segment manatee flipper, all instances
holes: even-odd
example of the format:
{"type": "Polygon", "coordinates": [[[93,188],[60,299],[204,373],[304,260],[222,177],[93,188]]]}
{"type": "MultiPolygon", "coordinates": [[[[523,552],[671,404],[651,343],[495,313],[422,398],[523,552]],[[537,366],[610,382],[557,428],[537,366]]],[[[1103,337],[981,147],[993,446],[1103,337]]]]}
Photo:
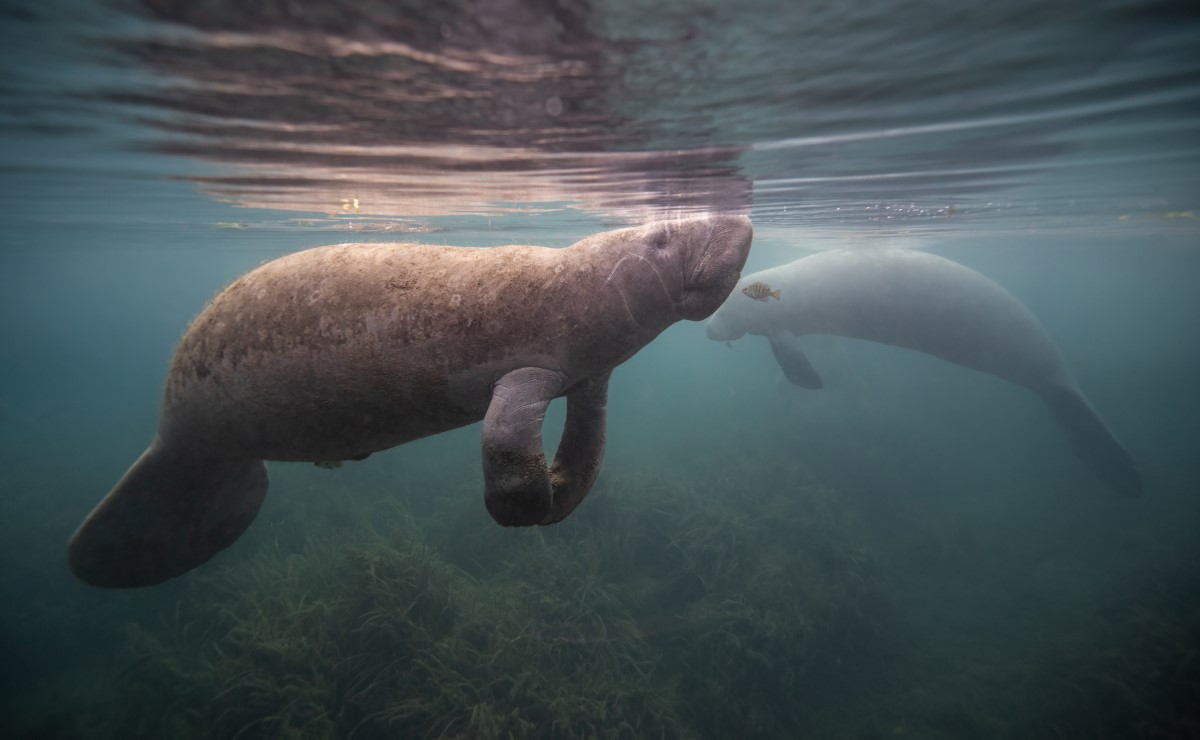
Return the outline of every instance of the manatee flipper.
{"type": "Polygon", "coordinates": [[[1078,455],[1103,481],[1120,494],[1132,497],[1140,496],[1142,489],[1142,478],[1135,461],[1079,390],[1072,385],[1057,384],[1047,389],[1035,389],[1038,394],[1050,409],[1066,433],[1078,455]]]}
{"type": "Polygon", "coordinates": [[[227,460],[202,458],[171,447],[156,439],[74,533],[68,546],[68,557],[73,573],[87,584],[106,587],[132,587],[153,585],[183,573],[203,563],[234,542],[252,522],[264,499],[268,483],[267,469],[261,460],[227,460]]]}
{"type": "Polygon", "coordinates": [[[601,376],[589,379],[571,389],[567,396],[567,415],[563,433],[550,472],[553,496],[549,515],[540,523],[549,524],[559,522],[571,513],[585,498],[596,478],[602,461],[605,444],[606,410],[608,383],[611,373],[605,373],[601,376]]]}
{"type": "Polygon", "coordinates": [[[769,341],[775,358],[787,379],[795,385],[809,389],[822,389],[823,381],[811,365],[803,350],[798,338],[789,332],[774,332],[768,336],[769,341]]]}
{"type": "Polygon", "coordinates": [[[507,373],[493,387],[492,398],[483,421],[482,446],[485,504],[494,521],[504,526],[529,526],[541,523],[551,512],[552,496],[549,472],[542,446],[541,428],[549,402],[564,391],[564,380],[561,375],[546,369],[527,367],[507,373]]]}

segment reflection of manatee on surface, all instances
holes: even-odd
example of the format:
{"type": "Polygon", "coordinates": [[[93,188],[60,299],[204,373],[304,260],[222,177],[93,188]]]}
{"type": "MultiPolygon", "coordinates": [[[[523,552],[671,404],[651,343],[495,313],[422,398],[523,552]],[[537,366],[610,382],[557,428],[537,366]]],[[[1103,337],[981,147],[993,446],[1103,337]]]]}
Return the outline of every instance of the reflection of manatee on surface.
{"type": "Polygon", "coordinates": [[[162,113],[145,120],[170,133],[146,144],[155,150],[219,164],[213,173],[190,178],[217,197],[244,205],[324,213],[403,214],[407,217],[487,212],[517,204],[566,202],[640,220],[648,207],[695,212],[739,210],[749,205],[750,189],[739,159],[744,147],[713,131],[706,111],[670,128],[663,125],[663,104],[676,98],[682,70],[705,80],[713,56],[686,31],[640,40],[627,34],[612,38],[614,7],[582,0],[444,0],[434,3],[365,3],[354,0],[288,0],[286,7],[238,0],[133,0],[120,5],[155,25],[136,24],[137,32],[110,40],[112,48],[170,84],[104,91],[109,99],[162,113]]]}
{"type": "Polygon", "coordinates": [[[808,334],[827,334],[868,340],[917,350],[969,368],[992,374],[1033,391],[1047,405],[1084,461],[1112,488],[1125,495],[1139,495],[1143,484],[1134,460],[1084,397],[1057,347],[1035,316],[1002,287],[977,272],[949,260],[921,251],[891,249],[883,250],[840,250],[820,253],[745,277],[743,284],[761,281],[782,289],[787,299],[776,304],[748,301],[735,294],[708,321],[708,338],[727,342],[748,333],[767,337],[786,378],[804,388],[822,388],[822,381],[809,362],[796,337],[808,334]]]}
{"type": "Polygon", "coordinates": [[[483,420],[482,438],[485,502],[492,517],[503,526],[522,526],[560,522],[583,500],[598,473],[604,446],[607,385],[610,372],[678,319],[703,320],[731,293],[748,253],[753,229],[746,217],[710,217],[658,223],[595,235],[564,249],[518,246],[476,249],[408,244],[346,244],[303,251],[270,262],[237,279],[201,312],[180,342],[168,376],[155,440],[75,533],[68,549],[76,576],[95,586],[125,587],[155,584],[196,567],[236,540],[255,517],[268,486],[264,460],[331,462],[356,459],[409,441],[483,420]],[[553,465],[546,465],[540,427],[551,399],[567,397],[567,419],[553,465]]]}

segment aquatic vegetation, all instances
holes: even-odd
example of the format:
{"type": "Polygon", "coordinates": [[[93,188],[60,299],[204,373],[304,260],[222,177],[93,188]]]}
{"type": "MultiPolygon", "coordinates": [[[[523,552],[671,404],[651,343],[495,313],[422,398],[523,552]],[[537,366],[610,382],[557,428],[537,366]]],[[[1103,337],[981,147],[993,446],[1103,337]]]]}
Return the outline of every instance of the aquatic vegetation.
{"type": "MultiPolygon", "coordinates": [[[[834,657],[845,637],[868,629],[880,591],[852,509],[832,492],[802,479],[789,490],[774,490],[749,474],[711,478],[703,489],[682,479],[644,474],[605,477],[575,517],[554,527],[513,530],[497,528],[482,511],[470,480],[417,521],[392,499],[346,501],[354,524],[310,532],[306,545],[281,545],[265,531],[258,550],[190,582],[180,605],[154,626],[129,625],[122,664],[112,685],[122,698],[107,720],[111,737],[336,738],[434,737],[505,738],[785,736],[799,731],[801,709],[817,689],[813,669],[834,657]]],[[[301,494],[296,505],[317,512],[320,503],[301,494]]]]}
{"type": "MultiPolygon", "coordinates": [[[[357,738],[388,737],[678,737],[685,733],[673,714],[669,689],[647,681],[657,659],[607,589],[583,573],[556,573],[548,585],[483,582],[445,563],[411,531],[402,526],[384,535],[364,530],[355,544],[313,541],[301,553],[285,554],[270,549],[197,583],[186,609],[196,615],[189,631],[202,625],[202,636],[172,629],[160,638],[135,629],[131,634],[130,658],[121,679],[136,689],[137,706],[119,719],[118,736],[357,738]],[[162,718],[150,728],[142,723],[155,707],[162,718]]],[[[574,565],[568,558],[551,561],[574,565]]]]}
{"type": "MultiPolygon", "coordinates": [[[[588,503],[570,520],[521,538],[502,564],[479,572],[513,579],[535,594],[582,594],[593,606],[592,614],[603,614],[604,603],[627,608],[644,640],[662,653],[657,674],[677,687],[679,710],[703,736],[776,736],[796,732],[802,720],[793,712],[804,705],[804,693],[817,690],[811,679],[815,665],[840,658],[836,653],[847,635],[865,636],[878,618],[882,597],[874,566],[851,507],[828,489],[801,479],[791,488],[778,489],[764,484],[749,469],[743,477],[730,474],[710,479],[703,490],[681,479],[641,474],[603,478],[588,503]]],[[[480,565],[487,562],[476,553],[479,541],[474,535],[445,541],[450,560],[480,565]]],[[[451,519],[460,527],[469,516],[461,514],[451,519]]]]}
{"type": "MultiPolygon", "coordinates": [[[[384,488],[359,482],[333,503],[313,490],[296,490],[289,513],[266,522],[252,542],[207,574],[183,584],[179,603],[126,630],[122,660],[107,681],[78,679],[96,692],[89,702],[70,690],[29,736],[185,738],[582,737],[864,737],[909,734],[933,737],[1186,737],[1196,724],[1197,599],[1183,587],[1163,589],[1103,611],[1067,632],[1056,631],[1025,651],[939,637],[942,653],[900,646],[885,584],[853,502],[808,478],[800,467],[765,470],[746,464],[702,479],[640,472],[604,476],[577,515],[554,528],[498,529],[478,504],[478,481],[467,479],[423,503],[377,495],[384,488]]],[[[999,597],[981,602],[987,608],[1005,608],[999,597]]]]}
{"type": "Polygon", "coordinates": [[[1099,618],[1097,634],[1092,639],[1065,647],[1030,677],[1042,702],[1039,714],[1022,735],[1033,738],[1194,738],[1200,731],[1200,590],[1178,583],[1174,589],[1159,591],[1147,588],[1142,597],[1111,608],[1099,618]]]}
{"type": "Polygon", "coordinates": [[[681,616],[677,629],[657,639],[679,673],[688,713],[713,736],[775,737],[797,733],[803,718],[794,713],[811,700],[810,671],[836,649],[835,632],[869,630],[870,615],[863,605],[880,599],[871,561],[847,507],[828,490],[812,484],[796,486],[793,490],[754,490],[754,483],[728,478],[714,482],[720,488],[684,515],[663,551],[663,562],[672,565],[673,585],[664,593],[681,616]],[[745,503],[752,492],[754,505],[745,503]]]}

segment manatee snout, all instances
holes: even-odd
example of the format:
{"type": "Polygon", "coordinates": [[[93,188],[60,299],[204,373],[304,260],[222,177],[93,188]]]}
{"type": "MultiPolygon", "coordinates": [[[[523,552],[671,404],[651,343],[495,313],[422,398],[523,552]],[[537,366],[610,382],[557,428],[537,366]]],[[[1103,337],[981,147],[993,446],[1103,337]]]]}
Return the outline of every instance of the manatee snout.
{"type": "Polygon", "coordinates": [[[753,236],[753,228],[749,218],[742,216],[722,216],[692,222],[698,231],[690,245],[693,251],[689,263],[690,271],[686,280],[680,315],[687,320],[703,320],[719,308],[736,285],[749,254],[753,236]]]}

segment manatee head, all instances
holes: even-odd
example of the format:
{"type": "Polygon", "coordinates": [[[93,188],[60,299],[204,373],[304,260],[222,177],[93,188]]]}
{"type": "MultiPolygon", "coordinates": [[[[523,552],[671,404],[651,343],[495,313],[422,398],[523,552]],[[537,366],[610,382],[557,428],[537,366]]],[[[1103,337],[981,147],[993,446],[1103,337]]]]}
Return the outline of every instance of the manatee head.
{"type": "Polygon", "coordinates": [[[683,222],[677,227],[672,246],[677,252],[683,268],[682,296],[679,302],[681,317],[690,320],[701,320],[709,316],[724,302],[739,280],[741,270],[748,256],[752,240],[753,230],[750,220],[743,216],[711,216],[683,222]]]}
{"type": "Polygon", "coordinates": [[[701,320],[707,317],[723,302],[740,278],[740,271],[748,256],[753,233],[750,220],[742,216],[713,216],[657,221],[643,226],[601,233],[580,241],[572,248],[591,253],[593,267],[605,274],[604,285],[620,296],[621,311],[639,323],[654,317],[655,321],[666,321],[656,331],[679,319],[701,320]]]}
{"type": "Polygon", "coordinates": [[[749,252],[753,231],[749,218],[741,216],[713,216],[653,222],[642,227],[611,233],[621,239],[621,261],[624,265],[622,290],[626,293],[648,298],[659,304],[665,299],[673,306],[674,319],[702,320],[711,314],[725,299],[736,284],[749,252]]]}

